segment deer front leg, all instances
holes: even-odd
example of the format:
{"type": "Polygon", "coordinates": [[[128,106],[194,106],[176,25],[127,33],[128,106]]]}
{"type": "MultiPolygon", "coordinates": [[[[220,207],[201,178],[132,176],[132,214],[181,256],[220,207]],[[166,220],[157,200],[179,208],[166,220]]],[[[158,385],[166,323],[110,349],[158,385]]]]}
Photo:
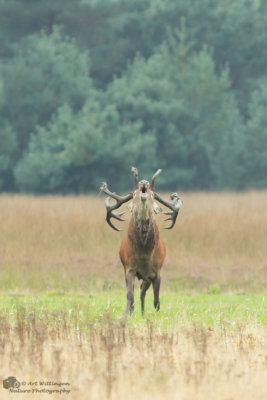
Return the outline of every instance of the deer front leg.
{"type": "Polygon", "coordinates": [[[160,309],[159,290],[160,292],[160,277],[156,277],[152,282],[154,295],[154,306],[156,310],[157,311],[161,310],[160,309]]]}
{"type": "Polygon", "coordinates": [[[127,305],[125,313],[126,317],[130,312],[131,315],[134,309],[134,285],[135,275],[131,270],[127,270],[125,274],[126,283],[127,293],[127,305]]]}
{"type": "Polygon", "coordinates": [[[140,297],[141,299],[141,309],[142,315],[144,314],[144,310],[145,298],[146,292],[150,286],[151,282],[147,281],[144,280],[141,285],[140,297]]]}

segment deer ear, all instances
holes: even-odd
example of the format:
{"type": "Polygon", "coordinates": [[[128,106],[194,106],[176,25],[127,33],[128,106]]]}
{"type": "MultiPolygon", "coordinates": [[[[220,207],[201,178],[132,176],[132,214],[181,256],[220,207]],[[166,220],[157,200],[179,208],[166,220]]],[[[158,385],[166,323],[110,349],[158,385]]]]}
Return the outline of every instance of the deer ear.
{"type": "Polygon", "coordinates": [[[127,205],[129,206],[127,206],[130,212],[132,212],[133,206],[133,202],[132,201],[127,205]]]}
{"type": "Polygon", "coordinates": [[[153,204],[153,209],[155,213],[156,214],[160,214],[158,213],[162,212],[162,210],[155,201],[153,204]]]}

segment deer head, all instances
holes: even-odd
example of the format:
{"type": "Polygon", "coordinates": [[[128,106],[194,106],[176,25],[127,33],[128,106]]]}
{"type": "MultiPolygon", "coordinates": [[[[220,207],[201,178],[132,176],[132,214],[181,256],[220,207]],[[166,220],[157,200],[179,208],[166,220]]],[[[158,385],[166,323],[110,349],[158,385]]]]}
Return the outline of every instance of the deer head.
{"type": "Polygon", "coordinates": [[[162,211],[155,201],[156,200],[172,210],[171,212],[165,212],[165,214],[170,216],[165,220],[170,220],[172,221],[170,226],[166,227],[166,229],[170,229],[174,226],[180,208],[182,204],[182,201],[177,193],[172,193],[171,198],[172,202],[164,201],[154,190],[155,178],[163,171],[160,169],[152,176],[151,184],[145,180],[138,181],[138,172],[136,168],[132,166],[131,170],[134,175],[134,190],[126,196],[119,196],[115,193],[110,192],[105,182],[102,183],[100,190],[109,196],[106,200],[107,215],[106,219],[109,225],[118,232],[120,229],[113,225],[110,218],[114,218],[120,221],[125,221],[120,217],[125,213],[114,213],[113,211],[118,208],[124,203],[132,200],[128,207],[132,213],[133,218],[139,221],[143,221],[154,218],[154,213],[157,214],[162,211]],[[116,199],[116,204],[112,205],[110,203],[110,198],[116,199]]]}
{"type": "Polygon", "coordinates": [[[136,222],[141,223],[147,223],[147,221],[153,221],[155,212],[157,214],[162,211],[160,207],[157,204],[154,199],[154,182],[156,177],[162,170],[158,170],[156,174],[152,178],[151,184],[146,180],[142,180],[138,182],[138,173],[136,168],[132,167],[132,171],[134,174],[135,181],[133,195],[133,199],[130,203],[128,207],[131,212],[133,217],[136,222]]]}

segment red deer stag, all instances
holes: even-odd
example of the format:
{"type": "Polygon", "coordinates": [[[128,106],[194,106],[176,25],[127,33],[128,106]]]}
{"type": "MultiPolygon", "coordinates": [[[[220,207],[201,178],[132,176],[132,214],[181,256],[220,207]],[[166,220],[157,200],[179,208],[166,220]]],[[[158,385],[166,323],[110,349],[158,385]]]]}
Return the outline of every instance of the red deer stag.
{"type": "Polygon", "coordinates": [[[141,296],[141,307],[142,315],[144,312],[144,305],[146,292],[152,282],[154,295],[154,306],[157,312],[160,308],[159,293],[161,268],[165,258],[166,250],[165,245],[159,234],[159,230],[156,223],[154,215],[161,211],[155,200],[172,210],[164,213],[170,216],[166,220],[170,220],[171,224],[165,229],[171,229],[174,225],[182,203],[182,201],[176,192],[171,195],[171,202],[162,199],[154,190],[154,185],[156,177],[161,173],[160,169],[152,176],[151,186],[147,180],[138,181],[138,172],[136,168],[132,167],[132,171],[134,175],[134,191],[125,196],[120,196],[115,193],[110,192],[106,183],[102,183],[101,190],[109,196],[105,201],[107,212],[106,221],[114,230],[120,231],[111,221],[111,217],[123,222],[122,217],[123,213],[117,213],[113,212],[123,204],[131,200],[129,206],[132,216],[129,224],[128,231],[121,244],[120,251],[120,258],[124,267],[127,291],[127,302],[126,315],[134,310],[134,283],[135,277],[142,280],[140,298],[141,296]],[[110,198],[116,199],[116,204],[110,205],[110,198]]]}

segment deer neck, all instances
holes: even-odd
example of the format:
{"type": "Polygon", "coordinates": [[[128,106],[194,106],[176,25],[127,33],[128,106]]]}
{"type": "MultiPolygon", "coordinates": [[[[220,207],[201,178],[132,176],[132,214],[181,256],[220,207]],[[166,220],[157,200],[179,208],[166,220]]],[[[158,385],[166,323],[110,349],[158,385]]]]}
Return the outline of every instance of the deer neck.
{"type": "Polygon", "coordinates": [[[156,232],[156,227],[153,208],[151,207],[149,203],[145,202],[141,202],[134,209],[132,214],[132,218],[130,224],[130,238],[135,246],[136,247],[140,247],[147,251],[154,248],[155,244],[158,239],[156,232]]]}

